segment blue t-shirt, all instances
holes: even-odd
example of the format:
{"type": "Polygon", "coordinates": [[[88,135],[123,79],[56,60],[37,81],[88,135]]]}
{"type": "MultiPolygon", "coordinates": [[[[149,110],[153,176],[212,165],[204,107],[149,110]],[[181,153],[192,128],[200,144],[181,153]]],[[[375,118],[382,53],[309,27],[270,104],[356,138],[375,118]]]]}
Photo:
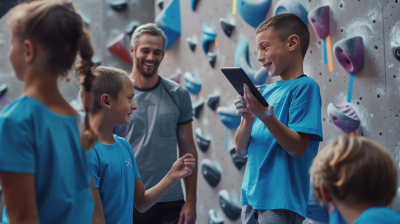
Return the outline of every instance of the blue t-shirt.
{"type": "Polygon", "coordinates": [[[337,209],[334,209],[330,215],[329,216],[329,224],[347,224],[347,223],[338,211],[337,209]]]}
{"type": "Polygon", "coordinates": [[[52,111],[39,101],[27,96],[21,96],[5,108],[0,114],[0,172],[31,174],[35,175],[35,189],[39,220],[41,224],[52,223],[64,224],[71,223],[79,223],[86,224],[92,222],[94,204],[90,188],[90,162],[93,158],[93,150],[83,150],[80,144],[79,126],[83,116],[66,116],[58,114],[52,111]]]}
{"type": "MultiPolygon", "coordinates": [[[[364,211],[353,223],[354,224],[388,224],[399,224],[400,222],[400,212],[389,208],[387,207],[372,207],[365,210],[364,211]]],[[[347,224],[340,214],[337,209],[334,209],[332,213],[330,215],[330,224],[347,224]]]]}
{"type": "Polygon", "coordinates": [[[114,136],[115,144],[109,145],[102,144],[97,142],[94,147],[95,156],[92,165],[92,172],[94,179],[94,187],[99,189],[101,199],[106,223],[120,224],[133,223],[132,217],[134,208],[134,196],[135,180],[140,177],[131,145],[124,139],[115,135],[114,136]]]}
{"type": "Polygon", "coordinates": [[[274,138],[261,120],[257,118],[254,122],[251,133],[250,143],[248,149],[248,163],[243,180],[241,194],[241,205],[251,205],[254,209],[261,210],[284,209],[290,210],[304,217],[305,217],[309,193],[310,180],[309,169],[313,159],[316,155],[319,147],[319,142],[323,140],[321,118],[321,99],[319,86],[315,81],[307,77],[303,77],[298,79],[286,81],[278,81],[274,83],[261,86],[262,94],[268,103],[274,106],[274,113],[276,118],[282,123],[293,131],[311,134],[310,140],[306,150],[301,156],[294,158],[283,149],[274,138]]]}

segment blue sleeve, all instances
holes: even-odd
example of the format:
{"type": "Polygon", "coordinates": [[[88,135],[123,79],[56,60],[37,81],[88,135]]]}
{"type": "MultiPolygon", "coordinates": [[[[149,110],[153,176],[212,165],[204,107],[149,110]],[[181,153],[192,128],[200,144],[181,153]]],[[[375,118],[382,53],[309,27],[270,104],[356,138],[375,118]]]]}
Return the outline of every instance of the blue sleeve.
{"type": "Polygon", "coordinates": [[[129,143],[129,142],[124,139],[122,139],[122,140],[128,151],[131,156],[133,163],[132,161],[132,166],[134,170],[135,178],[135,180],[140,178],[141,177],[138,170],[136,162],[136,159],[134,155],[132,147],[129,143]]]}
{"type": "Polygon", "coordinates": [[[99,162],[98,155],[95,149],[93,155],[94,153],[93,159],[91,165],[91,171],[93,178],[94,184],[94,188],[99,188],[99,186],[101,178],[99,162]]]}
{"type": "Polygon", "coordinates": [[[1,145],[0,150],[0,171],[18,173],[23,173],[32,174],[36,173],[36,151],[34,143],[34,134],[32,124],[30,119],[18,119],[18,117],[2,117],[0,120],[0,141],[1,145]]]}
{"type": "Polygon", "coordinates": [[[289,118],[288,127],[293,130],[297,132],[307,133],[311,135],[310,141],[323,141],[322,127],[321,118],[321,98],[319,86],[316,82],[312,80],[311,82],[307,82],[304,86],[293,93],[289,110],[289,118]]]}
{"type": "Polygon", "coordinates": [[[337,210],[338,209],[334,209],[330,215],[329,220],[329,224],[347,224],[347,223],[341,215],[337,210]]]}

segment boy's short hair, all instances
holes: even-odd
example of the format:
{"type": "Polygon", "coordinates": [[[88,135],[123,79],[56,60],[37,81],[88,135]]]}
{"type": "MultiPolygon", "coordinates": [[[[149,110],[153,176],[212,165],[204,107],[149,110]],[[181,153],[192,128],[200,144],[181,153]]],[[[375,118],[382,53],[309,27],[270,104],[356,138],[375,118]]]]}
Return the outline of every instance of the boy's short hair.
{"type": "Polygon", "coordinates": [[[348,204],[363,203],[367,202],[372,203],[377,206],[385,206],[389,205],[396,194],[397,189],[397,170],[393,159],[381,146],[373,141],[361,136],[355,136],[343,135],[336,141],[328,145],[316,156],[310,169],[315,194],[317,199],[322,203],[322,198],[319,189],[321,185],[329,191],[332,196],[343,202],[348,204]]]}
{"type": "Polygon", "coordinates": [[[266,20],[259,25],[256,30],[256,34],[257,34],[266,30],[269,28],[273,28],[274,32],[278,36],[280,40],[285,41],[292,35],[296,35],[300,38],[300,42],[301,52],[304,59],[309,45],[310,39],[310,34],[308,28],[304,22],[296,15],[292,13],[283,13],[274,16],[266,20]]]}

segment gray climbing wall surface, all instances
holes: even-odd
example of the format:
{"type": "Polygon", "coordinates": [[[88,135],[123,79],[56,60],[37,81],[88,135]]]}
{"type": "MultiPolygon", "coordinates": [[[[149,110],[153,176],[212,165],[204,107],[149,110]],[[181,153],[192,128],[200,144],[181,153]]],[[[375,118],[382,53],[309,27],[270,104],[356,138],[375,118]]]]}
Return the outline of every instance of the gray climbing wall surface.
{"type": "MultiPolygon", "coordinates": [[[[332,123],[327,113],[327,107],[329,103],[340,105],[349,101],[361,120],[360,127],[355,131],[355,135],[362,135],[377,141],[387,149],[399,164],[400,134],[400,88],[400,62],[392,55],[389,43],[397,39],[400,44],[400,3],[396,0],[300,0],[307,11],[323,5],[328,5],[330,9],[330,34],[331,50],[336,42],[345,38],[359,36],[363,37],[364,51],[364,60],[363,67],[353,77],[340,65],[334,54],[332,55],[333,69],[330,73],[328,64],[324,64],[323,55],[323,41],[316,34],[308,20],[308,25],[311,36],[310,44],[304,63],[304,72],[319,83],[323,102],[322,111],[322,122],[325,141],[320,144],[321,148],[333,141],[344,132],[332,123]]],[[[255,29],[243,20],[238,11],[233,15],[233,0],[220,1],[202,0],[197,1],[195,13],[191,7],[191,1],[181,0],[181,19],[182,32],[180,37],[170,48],[159,70],[159,74],[166,78],[179,73],[183,75],[187,71],[197,76],[202,83],[201,94],[191,94],[192,102],[197,103],[202,96],[205,100],[210,94],[219,93],[220,99],[218,106],[231,106],[237,94],[220,71],[221,66],[234,66],[234,55],[237,42],[242,38],[249,42],[250,59],[254,64],[256,69],[261,67],[256,58],[258,52],[255,45],[255,29]],[[206,22],[217,30],[218,46],[213,42],[209,44],[208,51],[216,54],[217,58],[214,69],[210,66],[207,56],[201,48],[202,25],[206,22]],[[236,25],[230,38],[225,34],[219,22],[222,17],[236,25]],[[190,48],[186,38],[196,41],[198,46],[193,52],[190,48]]],[[[198,180],[198,223],[208,223],[208,213],[211,208],[228,223],[240,223],[240,220],[232,221],[223,213],[218,200],[218,194],[220,190],[226,189],[234,200],[239,201],[241,184],[245,166],[239,171],[234,165],[230,156],[229,151],[234,142],[234,129],[229,131],[225,140],[226,130],[217,113],[204,105],[198,119],[194,118],[193,127],[200,127],[203,132],[211,137],[211,145],[205,153],[199,150],[199,162],[206,158],[211,160],[215,165],[221,169],[221,182],[215,189],[209,185],[200,172],[198,180]]],[[[272,16],[279,0],[273,0],[267,15],[267,19],[272,16]]],[[[400,210],[400,199],[397,195],[392,204],[393,208],[400,210]]],[[[277,78],[268,78],[266,83],[274,82],[277,78]]],[[[247,1],[237,0],[237,7],[247,1]]],[[[160,11],[159,7],[155,7],[156,16],[160,11]]],[[[306,219],[303,223],[317,223],[306,219]]],[[[170,1],[163,1],[165,5],[170,1]]]]}

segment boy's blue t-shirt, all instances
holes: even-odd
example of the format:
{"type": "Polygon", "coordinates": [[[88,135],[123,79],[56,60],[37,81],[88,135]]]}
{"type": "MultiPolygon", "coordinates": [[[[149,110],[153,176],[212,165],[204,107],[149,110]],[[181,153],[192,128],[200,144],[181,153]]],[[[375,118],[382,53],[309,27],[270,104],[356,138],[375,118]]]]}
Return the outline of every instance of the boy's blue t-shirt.
{"type": "Polygon", "coordinates": [[[254,209],[261,210],[284,209],[290,210],[304,217],[306,216],[306,211],[309,194],[310,181],[309,168],[318,151],[319,142],[323,140],[321,118],[321,99],[319,86],[315,81],[307,77],[303,77],[298,79],[286,81],[278,81],[274,83],[261,86],[262,94],[268,103],[274,106],[274,114],[277,119],[290,129],[299,132],[311,134],[310,140],[306,150],[301,156],[294,158],[281,147],[274,138],[261,120],[257,118],[254,122],[251,133],[250,143],[248,149],[248,162],[243,180],[241,192],[241,205],[251,205],[254,209]]]}
{"type": "MultiPolygon", "coordinates": [[[[372,207],[365,210],[353,223],[354,224],[378,224],[382,223],[389,224],[389,223],[398,224],[400,223],[400,212],[389,208],[387,207],[372,207]]],[[[332,213],[330,215],[330,224],[347,224],[347,223],[342,217],[338,211],[337,209],[334,209],[332,213]]]]}
{"type": "Polygon", "coordinates": [[[131,145],[124,139],[115,135],[114,136],[115,143],[111,145],[102,144],[97,142],[94,147],[95,156],[92,165],[92,172],[94,179],[94,187],[99,189],[101,199],[106,223],[120,224],[131,223],[133,222],[132,218],[134,207],[134,196],[135,180],[140,177],[131,145]]]}
{"type": "Polygon", "coordinates": [[[41,224],[52,223],[64,224],[71,223],[91,223],[94,209],[94,203],[90,188],[90,163],[93,159],[93,150],[83,150],[80,143],[80,125],[83,120],[81,115],[73,116],[63,116],[52,111],[39,101],[27,96],[21,96],[5,108],[0,114],[0,172],[6,172],[26,174],[33,174],[35,178],[35,189],[39,220],[41,224]]]}
{"type": "Polygon", "coordinates": [[[347,223],[338,211],[337,209],[334,209],[330,215],[329,216],[329,224],[347,224],[347,223]]]}

